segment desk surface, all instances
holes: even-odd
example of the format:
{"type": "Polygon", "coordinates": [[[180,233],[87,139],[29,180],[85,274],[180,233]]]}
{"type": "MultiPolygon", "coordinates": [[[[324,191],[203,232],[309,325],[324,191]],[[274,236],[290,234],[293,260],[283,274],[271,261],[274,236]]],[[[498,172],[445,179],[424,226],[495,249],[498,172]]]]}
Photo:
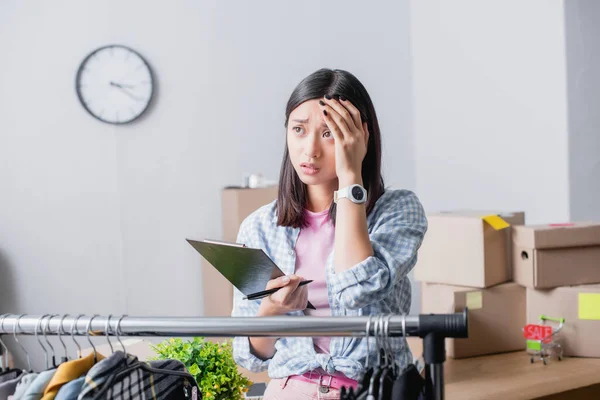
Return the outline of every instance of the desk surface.
{"type": "MultiPolygon", "coordinates": [[[[465,400],[470,399],[535,399],[539,398],[550,399],[580,399],[600,398],[600,359],[584,358],[565,358],[561,361],[552,358],[546,367],[539,360],[531,365],[528,354],[524,351],[456,360],[448,358],[444,365],[445,391],[446,399],[450,400],[457,399],[465,400]]],[[[418,338],[408,338],[409,345],[414,355],[422,355],[422,340],[418,338]]]]}

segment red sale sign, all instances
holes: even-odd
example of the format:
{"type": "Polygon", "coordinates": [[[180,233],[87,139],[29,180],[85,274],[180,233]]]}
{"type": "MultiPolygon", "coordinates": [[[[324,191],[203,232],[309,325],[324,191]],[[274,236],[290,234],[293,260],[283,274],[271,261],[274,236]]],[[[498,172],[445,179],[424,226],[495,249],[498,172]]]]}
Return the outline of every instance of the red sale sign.
{"type": "Polygon", "coordinates": [[[550,341],[549,336],[552,335],[552,326],[547,325],[543,325],[527,324],[523,330],[523,334],[526,339],[533,340],[541,340],[547,338],[546,341],[550,341]]]}

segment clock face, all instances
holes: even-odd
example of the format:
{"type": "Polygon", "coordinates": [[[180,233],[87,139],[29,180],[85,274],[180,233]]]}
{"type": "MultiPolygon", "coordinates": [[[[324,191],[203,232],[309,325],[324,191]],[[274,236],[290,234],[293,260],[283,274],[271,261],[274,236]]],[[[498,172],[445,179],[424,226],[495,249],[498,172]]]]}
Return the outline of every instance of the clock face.
{"type": "Polygon", "coordinates": [[[148,64],[137,52],[122,45],[109,45],[98,49],[89,54],[80,65],[76,79],[76,91],[82,105],[92,116],[104,122],[114,124],[124,124],[136,120],[149,108],[153,95],[153,74],[148,64]]]}

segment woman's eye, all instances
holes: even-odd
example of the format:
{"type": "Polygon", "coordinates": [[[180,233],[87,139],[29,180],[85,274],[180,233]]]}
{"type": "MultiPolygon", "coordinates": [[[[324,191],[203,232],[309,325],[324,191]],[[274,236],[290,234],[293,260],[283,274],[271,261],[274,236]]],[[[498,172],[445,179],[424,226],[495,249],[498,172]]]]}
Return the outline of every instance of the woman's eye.
{"type": "Polygon", "coordinates": [[[303,130],[301,127],[294,127],[293,129],[296,134],[301,134],[303,130]]]}
{"type": "Polygon", "coordinates": [[[323,133],[323,137],[328,138],[332,137],[331,134],[331,132],[327,131],[323,133]]]}

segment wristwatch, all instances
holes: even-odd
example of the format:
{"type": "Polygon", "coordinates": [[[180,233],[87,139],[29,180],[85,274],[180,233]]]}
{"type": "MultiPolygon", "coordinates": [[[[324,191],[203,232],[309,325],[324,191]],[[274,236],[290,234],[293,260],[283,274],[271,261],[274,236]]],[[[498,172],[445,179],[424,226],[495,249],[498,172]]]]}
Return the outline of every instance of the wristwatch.
{"type": "Polygon", "coordinates": [[[339,199],[343,198],[347,198],[351,201],[356,204],[364,204],[367,200],[367,192],[365,188],[358,184],[354,184],[347,187],[341,189],[337,191],[334,191],[334,202],[337,203],[339,199]]]}

